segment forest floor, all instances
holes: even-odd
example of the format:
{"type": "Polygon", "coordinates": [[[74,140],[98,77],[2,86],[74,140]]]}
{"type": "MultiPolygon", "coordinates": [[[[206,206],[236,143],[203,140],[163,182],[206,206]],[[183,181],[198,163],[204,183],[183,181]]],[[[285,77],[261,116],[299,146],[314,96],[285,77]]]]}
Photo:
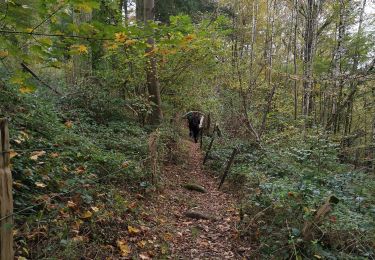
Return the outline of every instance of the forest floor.
{"type": "Polygon", "coordinates": [[[162,178],[165,185],[157,197],[155,197],[149,201],[147,206],[150,219],[159,219],[158,224],[148,230],[148,234],[155,238],[162,234],[166,245],[161,245],[161,252],[166,258],[179,259],[241,259],[236,244],[238,233],[236,227],[239,221],[239,213],[236,207],[236,200],[234,195],[217,190],[219,181],[214,175],[202,167],[203,158],[199,145],[187,140],[182,141],[186,151],[186,160],[183,165],[179,165],[168,163],[165,165],[162,178]],[[189,183],[194,183],[202,186],[206,189],[206,193],[188,190],[182,186],[189,183]],[[201,217],[208,217],[208,219],[201,219],[201,217]]]}

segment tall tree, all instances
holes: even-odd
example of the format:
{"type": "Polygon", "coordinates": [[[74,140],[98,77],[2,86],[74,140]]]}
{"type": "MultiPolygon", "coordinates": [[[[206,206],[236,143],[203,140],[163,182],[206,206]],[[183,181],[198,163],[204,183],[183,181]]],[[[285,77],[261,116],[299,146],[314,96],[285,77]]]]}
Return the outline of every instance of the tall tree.
{"type": "MultiPolygon", "coordinates": [[[[163,115],[161,107],[161,103],[160,84],[157,72],[157,63],[156,58],[154,55],[155,41],[153,37],[149,37],[147,42],[149,46],[146,51],[146,53],[149,58],[146,66],[147,82],[147,86],[150,97],[150,100],[153,104],[150,121],[151,124],[156,125],[160,124],[163,118],[163,115]]],[[[149,26],[149,23],[153,21],[155,16],[154,13],[154,0],[144,0],[144,21],[146,26],[149,26]]]]}

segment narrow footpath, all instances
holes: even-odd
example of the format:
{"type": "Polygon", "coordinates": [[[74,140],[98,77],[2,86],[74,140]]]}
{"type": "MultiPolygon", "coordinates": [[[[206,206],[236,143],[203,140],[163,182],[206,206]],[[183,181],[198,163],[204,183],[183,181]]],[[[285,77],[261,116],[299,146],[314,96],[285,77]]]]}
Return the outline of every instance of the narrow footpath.
{"type": "Polygon", "coordinates": [[[218,190],[218,186],[219,180],[202,167],[203,158],[199,145],[187,140],[183,142],[188,152],[185,163],[181,165],[170,164],[166,165],[163,171],[163,181],[166,185],[161,193],[150,202],[149,209],[150,216],[159,218],[158,224],[148,231],[159,238],[162,233],[167,244],[164,250],[168,250],[169,259],[244,259],[236,253],[235,242],[238,235],[236,225],[239,221],[239,215],[235,205],[235,199],[232,195],[218,190]],[[203,193],[186,189],[182,185],[194,183],[203,186],[206,191],[203,193]]]}

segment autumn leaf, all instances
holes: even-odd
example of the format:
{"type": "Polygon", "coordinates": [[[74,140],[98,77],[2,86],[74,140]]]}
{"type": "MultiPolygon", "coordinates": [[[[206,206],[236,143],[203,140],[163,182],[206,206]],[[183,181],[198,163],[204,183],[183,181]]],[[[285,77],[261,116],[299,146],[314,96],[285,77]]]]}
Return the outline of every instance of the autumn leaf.
{"type": "Polygon", "coordinates": [[[60,156],[59,153],[52,153],[50,156],[53,158],[58,158],[60,156]]]}
{"type": "Polygon", "coordinates": [[[126,257],[127,256],[130,254],[131,250],[127,243],[123,240],[117,240],[117,242],[116,242],[119,249],[120,249],[121,255],[122,256],[126,257]]]}
{"type": "Polygon", "coordinates": [[[165,233],[163,238],[164,238],[165,241],[171,241],[172,239],[172,234],[170,233],[165,233]]]}
{"type": "Polygon", "coordinates": [[[39,159],[38,158],[46,154],[46,152],[44,151],[35,151],[31,153],[30,159],[35,161],[39,159]]]}
{"type": "Polygon", "coordinates": [[[151,258],[145,254],[141,253],[143,254],[139,254],[139,258],[143,260],[150,260],[151,258]]]}
{"type": "Polygon", "coordinates": [[[71,46],[70,49],[73,54],[88,54],[88,50],[87,46],[81,44],[77,45],[79,44],[75,44],[71,46]]]}
{"type": "Polygon", "coordinates": [[[70,120],[67,121],[63,124],[67,127],[65,128],[70,128],[68,129],[72,128],[73,124],[74,123],[70,120]]]}
{"type": "Polygon", "coordinates": [[[121,168],[128,168],[129,167],[129,163],[130,162],[126,161],[124,162],[123,162],[121,166],[123,167],[121,168]]]}
{"type": "Polygon", "coordinates": [[[143,248],[144,248],[147,243],[145,240],[142,240],[137,243],[138,247],[143,248]]]}
{"type": "Polygon", "coordinates": [[[35,185],[40,188],[45,188],[47,185],[41,182],[35,182],[35,185]]]}
{"type": "Polygon", "coordinates": [[[75,173],[79,174],[83,174],[86,170],[84,166],[80,166],[75,169],[75,173]]]}
{"type": "Polygon", "coordinates": [[[91,6],[90,6],[86,4],[82,3],[83,4],[78,4],[76,5],[76,9],[81,11],[85,13],[91,13],[92,11],[92,10],[91,6]]]}
{"type": "Polygon", "coordinates": [[[24,85],[20,87],[19,90],[20,93],[25,94],[33,93],[35,90],[36,89],[32,86],[31,86],[24,85]]]}
{"type": "Polygon", "coordinates": [[[0,58],[4,58],[8,56],[9,54],[9,52],[7,51],[0,51],[0,58]]]}
{"type": "Polygon", "coordinates": [[[137,41],[133,39],[130,39],[125,41],[125,45],[129,46],[134,45],[137,41]]]}
{"type": "Polygon", "coordinates": [[[93,214],[92,213],[91,211],[85,211],[80,217],[83,219],[87,219],[91,218],[93,214]]]}
{"type": "Polygon", "coordinates": [[[83,236],[75,236],[77,237],[73,237],[72,240],[76,242],[82,242],[87,239],[83,236]]]}
{"type": "Polygon", "coordinates": [[[140,231],[140,230],[136,228],[129,225],[128,227],[128,231],[130,235],[135,235],[139,233],[140,231]]]}
{"type": "Polygon", "coordinates": [[[67,203],[67,207],[72,208],[76,208],[77,205],[75,205],[77,204],[72,201],[68,201],[67,203]]]}
{"type": "Polygon", "coordinates": [[[121,32],[119,33],[115,33],[115,41],[117,42],[124,43],[127,39],[127,37],[125,33],[121,32]]]}
{"type": "Polygon", "coordinates": [[[91,208],[94,212],[98,212],[99,210],[99,208],[94,206],[91,207],[91,208]]]}
{"type": "Polygon", "coordinates": [[[11,159],[17,156],[19,154],[13,150],[12,149],[9,153],[9,158],[11,159]]]}

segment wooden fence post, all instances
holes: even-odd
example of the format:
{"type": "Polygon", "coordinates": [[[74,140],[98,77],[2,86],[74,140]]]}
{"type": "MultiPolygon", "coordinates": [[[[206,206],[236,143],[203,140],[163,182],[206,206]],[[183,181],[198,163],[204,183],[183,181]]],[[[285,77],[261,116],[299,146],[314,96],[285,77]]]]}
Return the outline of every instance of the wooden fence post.
{"type": "Polygon", "coordinates": [[[209,144],[208,148],[206,152],[206,154],[204,158],[203,164],[205,164],[208,158],[211,148],[212,148],[215,137],[214,135],[213,135],[209,144]]]}
{"type": "Polygon", "coordinates": [[[0,119],[0,260],[13,260],[13,233],[12,229],[13,223],[13,215],[12,217],[13,209],[12,182],[12,177],[9,165],[10,156],[9,151],[9,135],[8,124],[7,119],[0,119]]]}
{"type": "Polygon", "coordinates": [[[234,148],[230,157],[228,161],[227,165],[225,169],[220,183],[218,188],[220,189],[225,180],[225,179],[227,176],[229,172],[230,168],[234,161],[234,159],[238,151],[238,148],[234,148]]]}

